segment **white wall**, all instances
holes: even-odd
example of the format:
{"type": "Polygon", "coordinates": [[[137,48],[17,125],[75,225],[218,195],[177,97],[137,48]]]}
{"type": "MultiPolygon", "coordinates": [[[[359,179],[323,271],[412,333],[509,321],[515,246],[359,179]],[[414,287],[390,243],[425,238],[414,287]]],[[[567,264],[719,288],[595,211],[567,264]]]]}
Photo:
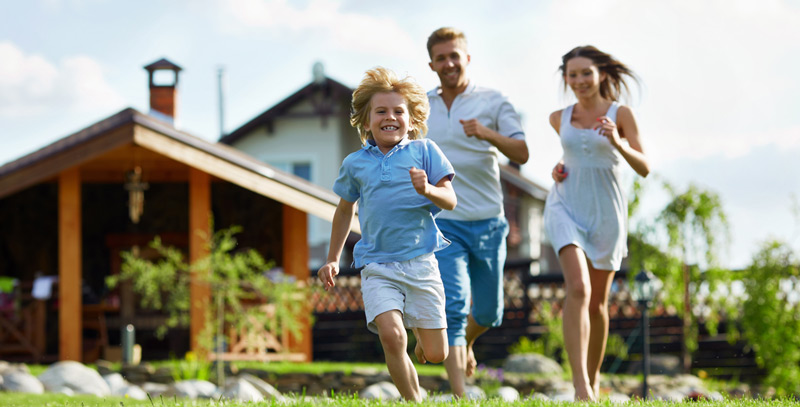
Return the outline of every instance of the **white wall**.
{"type": "MultiPolygon", "coordinates": [[[[311,164],[311,182],[323,187],[331,189],[336,178],[343,155],[339,141],[341,124],[338,118],[328,117],[324,127],[322,118],[297,118],[279,119],[274,122],[272,133],[267,133],[266,127],[261,127],[234,143],[233,147],[246,152],[256,158],[270,164],[275,165],[282,169],[288,168],[290,162],[307,162],[311,164]],[[301,152],[298,146],[303,147],[301,152]]],[[[332,223],[313,216],[309,216],[309,244],[311,248],[311,257],[309,267],[319,267],[326,258],[332,223]]],[[[310,111],[308,107],[302,104],[293,110],[310,111]]]]}

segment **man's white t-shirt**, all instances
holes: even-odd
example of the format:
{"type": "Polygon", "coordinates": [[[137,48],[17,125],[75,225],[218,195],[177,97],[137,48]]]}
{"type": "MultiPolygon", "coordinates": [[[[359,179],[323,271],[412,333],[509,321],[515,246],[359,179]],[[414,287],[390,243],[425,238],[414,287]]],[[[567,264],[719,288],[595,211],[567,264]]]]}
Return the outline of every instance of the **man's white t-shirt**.
{"type": "Polygon", "coordinates": [[[465,220],[470,221],[488,219],[504,215],[498,158],[500,152],[490,142],[465,135],[460,120],[478,119],[484,126],[504,136],[516,139],[525,139],[519,115],[506,97],[496,90],[478,87],[471,81],[466,90],[455,98],[449,110],[440,95],[440,87],[428,92],[430,107],[430,115],[427,122],[428,129],[427,138],[434,140],[444,153],[453,166],[457,175],[452,184],[458,199],[457,207],[451,211],[444,211],[439,214],[439,219],[465,220]]]}

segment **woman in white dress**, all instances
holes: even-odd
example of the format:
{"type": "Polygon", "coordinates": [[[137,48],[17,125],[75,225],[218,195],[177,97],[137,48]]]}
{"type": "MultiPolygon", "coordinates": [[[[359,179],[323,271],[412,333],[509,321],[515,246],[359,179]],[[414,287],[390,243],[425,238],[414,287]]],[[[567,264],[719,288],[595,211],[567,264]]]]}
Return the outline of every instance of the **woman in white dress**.
{"type": "Polygon", "coordinates": [[[592,46],[580,46],[563,55],[561,69],[564,82],[575,94],[578,103],[550,114],[550,123],[560,137],[564,152],[562,160],[554,167],[552,174],[555,183],[547,199],[544,215],[546,233],[556,252],[564,275],[566,290],[563,312],[565,345],[571,367],[576,400],[598,400],[599,374],[608,334],[608,315],[607,298],[613,278],[627,252],[627,202],[618,181],[620,164],[625,162],[644,178],[649,172],[649,166],[641,144],[636,122],[631,109],[617,102],[623,92],[629,91],[625,78],[636,80],[632,71],[616,59],[592,46]]]}

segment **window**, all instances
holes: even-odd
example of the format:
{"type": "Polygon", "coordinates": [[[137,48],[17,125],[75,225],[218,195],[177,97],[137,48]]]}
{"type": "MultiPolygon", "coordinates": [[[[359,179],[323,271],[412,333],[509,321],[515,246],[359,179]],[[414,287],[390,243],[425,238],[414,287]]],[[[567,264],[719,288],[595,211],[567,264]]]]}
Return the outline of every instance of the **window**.
{"type": "Polygon", "coordinates": [[[302,178],[308,181],[311,181],[311,164],[306,162],[307,163],[292,163],[292,172],[293,174],[302,178]]]}

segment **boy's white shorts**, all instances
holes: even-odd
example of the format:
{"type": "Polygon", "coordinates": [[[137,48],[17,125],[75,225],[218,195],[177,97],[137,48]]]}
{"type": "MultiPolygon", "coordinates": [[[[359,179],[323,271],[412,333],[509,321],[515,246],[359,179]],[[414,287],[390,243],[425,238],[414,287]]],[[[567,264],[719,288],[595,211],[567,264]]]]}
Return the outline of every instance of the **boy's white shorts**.
{"type": "Polygon", "coordinates": [[[433,253],[428,253],[406,261],[383,263],[369,263],[361,270],[362,293],[368,329],[375,334],[379,333],[374,319],[382,313],[393,310],[398,310],[402,313],[405,328],[443,329],[447,327],[445,312],[445,298],[443,285],[438,267],[438,263],[433,253]]]}

